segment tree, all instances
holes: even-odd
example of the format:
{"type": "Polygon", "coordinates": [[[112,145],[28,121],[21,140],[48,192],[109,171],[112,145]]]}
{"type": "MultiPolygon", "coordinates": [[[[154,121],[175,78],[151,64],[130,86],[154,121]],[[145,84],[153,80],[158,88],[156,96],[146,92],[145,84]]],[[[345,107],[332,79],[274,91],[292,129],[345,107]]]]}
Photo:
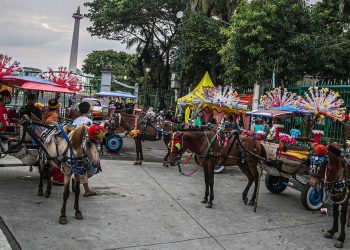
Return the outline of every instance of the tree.
{"type": "Polygon", "coordinates": [[[233,13],[234,10],[238,4],[239,0],[190,0],[190,4],[192,12],[197,12],[202,13],[209,17],[210,16],[219,16],[225,21],[229,21],[230,18],[233,13]]]}
{"type": "Polygon", "coordinates": [[[226,80],[231,82],[236,81],[243,85],[251,85],[260,80],[266,80],[271,79],[274,66],[278,65],[278,76],[281,81],[285,81],[292,82],[301,78],[309,67],[309,61],[312,51],[312,39],[310,35],[311,25],[311,20],[310,9],[304,0],[297,1],[293,0],[253,0],[249,2],[243,0],[236,9],[236,14],[233,15],[230,27],[224,31],[229,41],[220,52],[222,56],[222,62],[225,66],[225,71],[226,80]]]}
{"type": "Polygon", "coordinates": [[[217,82],[217,78],[222,72],[222,67],[220,63],[220,57],[218,53],[219,49],[225,44],[225,37],[221,34],[220,30],[223,24],[215,20],[211,19],[204,15],[199,13],[188,13],[184,18],[183,22],[177,36],[176,41],[177,49],[175,55],[175,70],[180,81],[184,85],[196,84],[203,76],[206,71],[209,71],[215,82],[217,82]]]}
{"type": "Polygon", "coordinates": [[[350,73],[350,51],[349,47],[350,43],[349,24],[346,13],[346,0],[323,0],[315,5],[312,12],[313,22],[313,27],[315,36],[314,57],[314,74],[323,80],[329,81],[329,80],[333,81],[334,79],[341,80],[339,79],[348,80],[350,73]]]}
{"type": "Polygon", "coordinates": [[[89,8],[89,12],[86,16],[90,19],[93,25],[87,29],[92,35],[111,40],[117,40],[127,44],[127,46],[136,46],[139,57],[139,61],[140,69],[151,68],[151,80],[156,84],[168,88],[170,81],[170,67],[171,51],[173,48],[173,40],[179,20],[176,16],[177,12],[185,9],[185,0],[95,0],[83,4],[89,8]]]}
{"type": "Polygon", "coordinates": [[[124,52],[118,52],[111,50],[106,50],[104,51],[94,51],[87,55],[86,59],[84,60],[82,69],[86,73],[92,74],[96,76],[100,76],[102,71],[106,70],[111,71],[114,76],[116,80],[124,82],[125,81],[124,77],[127,76],[127,83],[129,84],[142,83],[143,72],[139,70],[138,64],[138,60],[136,55],[131,55],[124,52]]]}

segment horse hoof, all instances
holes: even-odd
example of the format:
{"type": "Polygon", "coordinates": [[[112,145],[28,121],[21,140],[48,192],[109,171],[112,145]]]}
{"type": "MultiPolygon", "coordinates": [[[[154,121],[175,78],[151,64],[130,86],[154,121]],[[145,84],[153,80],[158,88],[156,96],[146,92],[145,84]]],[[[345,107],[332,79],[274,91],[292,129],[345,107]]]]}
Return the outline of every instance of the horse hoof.
{"type": "Polygon", "coordinates": [[[202,204],[206,204],[208,201],[208,199],[204,199],[201,201],[202,204]]]}
{"type": "Polygon", "coordinates": [[[43,196],[43,190],[38,190],[37,195],[39,196],[43,196]]]}
{"type": "Polygon", "coordinates": [[[82,213],[80,212],[76,212],[75,214],[75,218],[78,220],[82,220],[83,218],[82,213]]]}
{"type": "Polygon", "coordinates": [[[252,205],[251,206],[255,204],[255,201],[254,200],[250,200],[248,204],[248,205],[252,205]]]}
{"type": "Polygon", "coordinates": [[[331,232],[327,232],[324,234],[324,238],[331,239],[333,238],[334,234],[330,233],[331,232]]]}
{"type": "Polygon", "coordinates": [[[47,198],[49,198],[51,193],[47,191],[45,191],[44,197],[47,198]]]}
{"type": "Polygon", "coordinates": [[[247,205],[248,201],[248,199],[249,198],[245,197],[243,199],[244,204],[247,205]]]}
{"type": "Polygon", "coordinates": [[[212,208],[213,207],[213,203],[208,203],[206,207],[207,208],[212,208]]]}
{"type": "Polygon", "coordinates": [[[333,245],[337,248],[343,248],[343,245],[344,243],[340,241],[338,241],[333,245]]]}
{"type": "Polygon", "coordinates": [[[67,224],[67,218],[62,216],[60,216],[59,219],[59,223],[63,225],[66,224],[67,224]]]}

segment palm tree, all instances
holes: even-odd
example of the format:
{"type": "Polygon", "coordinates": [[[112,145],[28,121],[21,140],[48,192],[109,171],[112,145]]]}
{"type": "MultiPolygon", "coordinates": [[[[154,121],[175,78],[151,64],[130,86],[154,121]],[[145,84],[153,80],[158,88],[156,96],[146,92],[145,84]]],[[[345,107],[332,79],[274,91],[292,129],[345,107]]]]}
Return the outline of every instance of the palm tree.
{"type": "Polygon", "coordinates": [[[190,0],[190,4],[191,10],[195,12],[199,12],[203,13],[208,16],[220,16],[223,20],[228,21],[233,13],[234,9],[235,9],[239,2],[239,0],[190,0]]]}

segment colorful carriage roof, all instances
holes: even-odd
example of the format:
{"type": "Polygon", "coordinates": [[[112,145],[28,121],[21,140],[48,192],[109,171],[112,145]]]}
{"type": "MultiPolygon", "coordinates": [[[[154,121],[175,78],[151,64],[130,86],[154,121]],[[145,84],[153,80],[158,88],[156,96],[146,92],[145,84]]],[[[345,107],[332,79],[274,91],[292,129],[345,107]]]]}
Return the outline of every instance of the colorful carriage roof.
{"type": "Polygon", "coordinates": [[[252,95],[239,95],[232,87],[228,86],[221,86],[215,87],[210,78],[210,77],[207,71],[205,75],[196,88],[191,92],[183,97],[178,99],[177,104],[178,108],[183,108],[188,107],[192,109],[208,109],[219,112],[223,112],[232,114],[243,113],[248,111],[248,105],[250,105],[252,100],[252,95]]]}
{"type": "Polygon", "coordinates": [[[130,93],[126,92],[121,92],[115,91],[117,92],[100,92],[95,94],[96,96],[101,97],[113,97],[130,98],[136,99],[139,98],[135,96],[130,93]]]}
{"type": "Polygon", "coordinates": [[[6,85],[10,87],[16,88],[33,91],[54,92],[73,94],[74,92],[65,87],[60,86],[52,82],[38,77],[26,76],[5,76],[0,79],[5,85],[6,85]]]}
{"type": "Polygon", "coordinates": [[[255,111],[246,112],[246,115],[263,117],[270,118],[285,118],[297,116],[302,116],[309,115],[309,113],[303,113],[290,111],[286,110],[270,109],[268,110],[262,109],[260,110],[253,110],[255,111]]]}

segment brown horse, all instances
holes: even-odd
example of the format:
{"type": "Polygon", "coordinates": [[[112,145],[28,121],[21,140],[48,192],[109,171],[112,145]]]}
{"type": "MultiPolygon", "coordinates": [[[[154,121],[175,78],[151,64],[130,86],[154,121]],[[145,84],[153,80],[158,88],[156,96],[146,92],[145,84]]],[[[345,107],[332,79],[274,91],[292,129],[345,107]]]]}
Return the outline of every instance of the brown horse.
{"type": "Polygon", "coordinates": [[[265,159],[266,154],[264,149],[258,141],[254,141],[251,137],[241,136],[237,132],[233,133],[227,141],[227,145],[223,147],[219,140],[217,140],[218,133],[217,130],[204,131],[200,130],[183,130],[172,135],[170,148],[171,152],[168,163],[174,164],[181,156],[182,153],[187,149],[196,154],[198,158],[199,165],[203,167],[205,180],[205,194],[202,203],[208,203],[206,207],[212,209],[214,196],[214,166],[217,165],[231,166],[238,165],[241,170],[248,178],[248,183],[242,194],[243,201],[246,205],[248,202],[247,194],[253,182],[255,183],[254,192],[250,201],[249,200],[249,205],[254,205],[257,192],[259,175],[257,169],[257,162],[255,157],[251,154],[244,153],[247,151],[251,152],[265,159]],[[242,150],[242,145],[246,150],[242,150]]]}
{"type": "Polygon", "coordinates": [[[178,130],[179,126],[178,124],[168,121],[164,121],[158,122],[150,118],[144,117],[139,117],[135,115],[131,114],[121,113],[115,113],[111,115],[109,120],[110,126],[113,128],[121,127],[127,131],[135,141],[136,149],[136,154],[137,156],[134,165],[141,165],[143,160],[142,141],[152,141],[163,140],[166,146],[168,151],[166,155],[163,160],[163,163],[165,167],[170,151],[168,145],[170,141],[170,137],[169,132],[178,130]]]}
{"type": "Polygon", "coordinates": [[[63,171],[65,174],[64,181],[64,185],[63,204],[61,210],[61,215],[59,218],[59,224],[67,224],[66,211],[66,203],[68,199],[70,193],[70,189],[69,189],[71,177],[74,173],[75,182],[72,183],[75,185],[74,191],[75,193],[75,203],[74,201],[75,217],[77,219],[83,219],[82,213],[79,208],[80,180],[80,178],[87,178],[86,172],[88,176],[92,176],[100,166],[100,141],[94,141],[89,138],[87,134],[88,127],[84,125],[79,127],[68,135],[71,142],[71,147],[74,153],[76,160],[76,166],[79,170],[74,171],[72,164],[71,156],[69,150],[65,153],[67,157],[68,161],[64,161],[63,171]]]}
{"type": "Polygon", "coordinates": [[[338,232],[339,208],[340,206],[340,223],[341,227],[339,236],[334,246],[338,248],[342,248],[345,240],[345,226],[347,217],[348,203],[349,205],[350,179],[350,157],[347,153],[344,157],[342,151],[343,145],[333,143],[328,145],[328,151],[327,155],[329,160],[328,164],[326,164],[310,173],[310,184],[313,186],[322,185],[326,189],[329,194],[329,199],[333,205],[333,227],[325,233],[324,237],[329,239],[334,237],[334,234],[338,232]],[[319,177],[323,175],[323,179],[319,177]]]}

